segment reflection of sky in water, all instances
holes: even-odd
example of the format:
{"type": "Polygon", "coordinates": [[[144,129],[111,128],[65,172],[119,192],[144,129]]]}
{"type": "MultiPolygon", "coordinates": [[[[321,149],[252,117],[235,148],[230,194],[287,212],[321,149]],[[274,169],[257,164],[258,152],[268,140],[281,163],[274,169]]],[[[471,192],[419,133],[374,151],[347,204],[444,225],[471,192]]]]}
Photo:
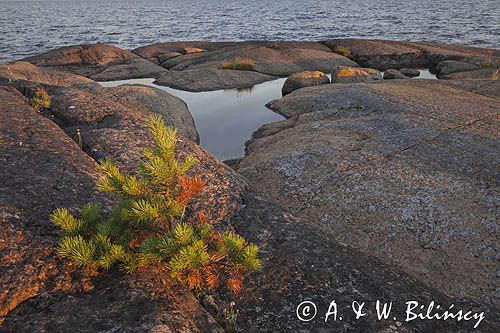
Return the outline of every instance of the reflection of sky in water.
{"type": "Polygon", "coordinates": [[[419,70],[420,72],[420,76],[416,78],[421,79],[437,79],[435,75],[429,72],[429,70],[419,70]]]}
{"type": "MultiPolygon", "coordinates": [[[[222,160],[240,157],[244,156],[244,144],[258,128],[265,124],[284,119],[283,117],[271,111],[265,107],[266,103],[274,99],[281,98],[281,89],[285,79],[283,78],[259,84],[250,89],[234,89],[205,92],[190,92],[178,90],[153,84],[154,79],[139,79],[105,82],[100,83],[107,88],[124,84],[142,84],[156,87],[166,91],[182,99],[186,102],[193,117],[200,136],[200,145],[222,160]]],[[[420,70],[421,74],[418,78],[425,79],[436,79],[428,70],[420,70]]]]}
{"type": "Polygon", "coordinates": [[[195,121],[196,127],[200,135],[200,144],[218,158],[224,160],[244,156],[244,144],[258,128],[264,124],[284,119],[283,117],[266,108],[265,104],[270,101],[281,97],[281,88],[285,79],[280,79],[259,84],[250,89],[234,89],[205,92],[188,92],[151,84],[155,79],[138,79],[121,81],[103,82],[101,84],[108,87],[124,84],[143,84],[157,87],[170,93],[182,99],[186,102],[195,121]]]}

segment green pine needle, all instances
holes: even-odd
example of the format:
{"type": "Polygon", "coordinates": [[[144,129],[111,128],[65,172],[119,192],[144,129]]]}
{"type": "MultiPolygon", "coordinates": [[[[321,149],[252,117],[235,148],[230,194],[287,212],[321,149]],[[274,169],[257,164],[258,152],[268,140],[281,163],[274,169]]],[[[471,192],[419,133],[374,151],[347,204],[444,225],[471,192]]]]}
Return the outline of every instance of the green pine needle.
{"type": "Polygon", "coordinates": [[[59,208],[54,211],[51,215],[50,220],[61,229],[63,235],[74,235],[83,230],[85,225],[83,221],[74,217],[74,216],[70,214],[68,210],[63,208],[59,208]]]}

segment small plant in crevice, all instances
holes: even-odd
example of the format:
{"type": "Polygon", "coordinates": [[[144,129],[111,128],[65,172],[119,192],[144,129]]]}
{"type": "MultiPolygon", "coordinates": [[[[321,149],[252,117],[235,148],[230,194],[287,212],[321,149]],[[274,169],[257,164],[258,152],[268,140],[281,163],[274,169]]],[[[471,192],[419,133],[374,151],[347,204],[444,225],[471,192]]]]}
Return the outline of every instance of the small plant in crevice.
{"type": "Polygon", "coordinates": [[[498,69],[494,71],[492,75],[491,79],[494,81],[498,80],[500,77],[500,69],[498,69]]]}
{"type": "Polygon", "coordinates": [[[76,134],[76,140],[78,145],[80,149],[83,149],[83,142],[80,129],[78,128],[77,127],[76,134]]]}
{"type": "Polygon", "coordinates": [[[352,53],[351,52],[348,48],[341,46],[337,45],[333,51],[334,52],[348,58],[350,58],[352,57],[352,53]]]}
{"type": "Polygon", "coordinates": [[[236,332],[237,320],[239,313],[239,311],[237,310],[234,302],[231,302],[229,306],[223,310],[222,317],[223,315],[223,321],[224,329],[226,333],[232,333],[236,332]]]}
{"type": "Polygon", "coordinates": [[[61,237],[58,243],[58,253],[89,273],[107,270],[115,265],[128,274],[151,265],[157,266],[193,290],[199,292],[216,289],[223,280],[232,293],[238,293],[243,287],[244,279],[249,272],[258,270],[261,265],[258,255],[258,247],[234,232],[216,230],[203,212],[191,210],[190,201],[203,190],[205,183],[199,176],[186,176],[187,172],[196,161],[190,155],[180,162],[175,156],[176,131],[165,126],[161,116],[154,116],[147,123],[153,137],[154,147],[144,151],[143,158],[133,174],[127,175],[122,173],[116,165],[107,159],[98,164],[103,176],[96,185],[99,190],[112,194],[117,200],[115,207],[107,214],[103,213],[101,205],[95,203],[84,206],[76,217],[63,208],[55,209],[50,220],[60,228],[61,237]]]}
{"type": "Polygon", "coordinates": [[[34,95],[30,100],[32,108],[37,112],[41,112],[42,110],[50,108],[51,102],[51,98],[45,90],[45,89],[41,88],[37,88],[37,89],[34,95]]]}
{"type": "Polygon", "coordinates": [[[232,61],[225,61],[222,66],[223,69],[244,70],[253,70],[255,65],[252,59],[243,59],[239,57],[237,57],[232,61]]]}

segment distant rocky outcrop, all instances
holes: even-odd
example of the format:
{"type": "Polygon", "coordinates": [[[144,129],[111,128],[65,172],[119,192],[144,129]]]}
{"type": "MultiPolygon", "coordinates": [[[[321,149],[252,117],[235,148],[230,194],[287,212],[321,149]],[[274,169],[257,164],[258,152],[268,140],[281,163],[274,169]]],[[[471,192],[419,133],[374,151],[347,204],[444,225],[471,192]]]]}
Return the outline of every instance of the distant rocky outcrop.
{"type": "Polygon", "coordinates": [[[163,74],[156,83],[190,91],[226,89],[229,85],[233,87],[248,87],[279,76],[285,77],[298,72],[319,70],[328,73],[336,66],[346,66],[357,67],[356,63],[341,55],[334,53],[327,47],[319,43],[307,42],[271,42],[257,41],[253,42],[177,42],[157,44],[139,48],[133,51],[142,57],[154,61],[161,61],[161,66],[171,71],[163,74]],[[254,64],[253,73],[242,72],[235,74],[230,72],[226,73],[219,71],[226,62],[232,63],[236,59],[251,60],[254,64]],[[203,48],[206,52],[191,53],[172,57],[172,52],[181,53],[184,48],[203,48]]]}
{"type": "Polygon", "coordinates": [[[170,69],[177,70],[192,69],[202,67],[211,67],[220,68],[224,61],[231,61],[237,58],[254,60],[255,66],[255,71],[272,76],[287,76],[300,71],[315,70],[330,72],[332,67],[341,65],[348,66],[357,66],[354,62],[340,55],[333,52],[327,47],[319,43],[307,42],[278,42],[257,41],[253,42],[230,42],[226,43],[194,42],[177,42],[157,44],[136,49],[133,52],[148,60],[172,52],[178,52],[187,47],[204,48],[206,52],[190,54],[183,56],[171,58],[170,69]]]}
{"type": "Polygon", "coordinates": [[[96,84],[93,80],[78,75],[74,75],[67,73],[62,73],[59,71],[49,68],[39,67],[23,61],[18,61],[10,63],[0,64],[0,82],[4,82],[6,83],[13,82],[18,80],[31,81],[43,84],[65,86],[81,84],[96,84]]]}
{"type": "Polygon", "coordinates": [[[362,39],[336,39],[323,42],[333,50],[341,49],[349,53],[349,57],[361,65],[361,66],[375,68],[382,70],[407,67],[416,68],[429,68],[434,66],[440,62],[446,60],[455,60],[468,62],[478,64],[492,64],[500,62],[500,50],[453,45],[424,42],[414,42],[362,39]]]}
{"type": "Polygon", "coordinates": [[[121,49],[117,47],[105,44],[91,44],[87,45],[79,45],[59,48],[36,56],[26,58],[23,60],[38,66],[49,67],[67,71],[94,79],[98,81],[105,81],[126,79],[155,77],[165,70],[161,67],[151,62],[144,59],[129,51],[121,49]]]}

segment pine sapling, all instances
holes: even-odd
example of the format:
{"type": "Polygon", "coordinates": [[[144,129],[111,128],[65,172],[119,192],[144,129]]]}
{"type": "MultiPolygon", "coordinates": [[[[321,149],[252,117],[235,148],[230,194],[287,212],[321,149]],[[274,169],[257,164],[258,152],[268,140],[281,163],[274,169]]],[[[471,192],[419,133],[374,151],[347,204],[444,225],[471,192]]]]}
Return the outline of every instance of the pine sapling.
{"type": "Polygon", "coordinates": [[[258,247],[245,241],[243,237],[233,232],[222,232],[215,229],[202,211],[191,211],[190,204],[193,198],[204,190],[205,182],[198,176],[187,176],[187,172],[196,161],[191,155],[180,161],[175,158],[176,131],[164,125],[161,116],[154,116],[147,123],[153,138],[153,146],[145,150],[143,156],[134,173],[127,175],[121,172],[118,166],[108,159],[99,163],[99,169],[103,176],[96,184],[100,191],[107,192],[116,198],[116,204],[110,213],[103,214],[101,204],[91,204],[84,206],[76,217],[63,208],[55,210],[51,216],[51,221],[60,228],[61,236],[58,245],[58,253],[88,271],[108,270],[115,265],[128,274],[148,265],[158,266],[168,271],[171,276],[177,279],[193,290],[199,291],[216,289],[224,280],[228,289],[235,294],[241,291],[245,277],[248,273],[260,269],[261,263],[258,257],[258,247]]]}

